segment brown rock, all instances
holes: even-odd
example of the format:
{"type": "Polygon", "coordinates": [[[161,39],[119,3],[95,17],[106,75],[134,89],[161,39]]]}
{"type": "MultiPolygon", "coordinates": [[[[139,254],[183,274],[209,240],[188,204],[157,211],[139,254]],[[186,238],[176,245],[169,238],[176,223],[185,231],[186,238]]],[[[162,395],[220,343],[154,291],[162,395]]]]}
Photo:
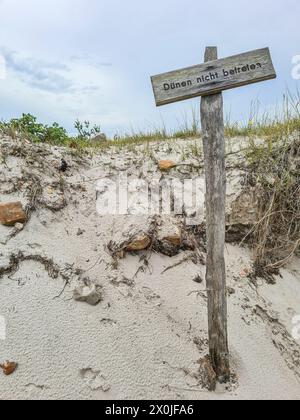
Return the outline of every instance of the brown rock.
{"type": "Polygon", "coordinates": [[[127,246],[125,250],[127,252],[134,252],[141,251],[146,249],[150,246],[151,242],[150,238],[146,235],[141,235],[137,237],[128,245],[127,246]]]}
{"type": "Polygon", "coordinates": [[[174,162],[169,160],[164,160],[159,162],[159,169],[162,171],[168,171],[176,167],[178,165],[174,162]]]}
{"type": "Polygon", "coordinates": [[[7,376],[9,376],[15,372],[18,366],[18,364],[14,362],[11,362],[7,361],[2,365],[1,363],[0,367],[3,371],[3,373],[7,376]]]}
{"type": "Polygon", "coordinates": [[[23,212],[22,204],[19,202],[15,202],[13,203],[8,203],[0,204],[0,224],[2,224],[8,226],[13,226],[17,223],[25,224],[26,220],[26,215],[24,211],[23,212]]]}
{"type": "Polygon", "coordinates": [[[100,133],[100,134],[90,139],[92,140],[89,140],[93,143],[98,143],[105,142],[107,141],[107,137],[104,133],[100,133]]]}
{"type": "Polygon", "coordinates": [[[169,221],[164,224],[160,227],[158,231],[157,240],[159,251],[165,255],[170,256],[177,255],[182,245],[182,232],[181,227],[177,225],[175,221],[169,221]]]}
{"type": "Polygon", "coordinates": [[[163,239],[168,242],[172,245],[178,247],[180,247],[182,242],[182,238],[180,233],[177,234],[179,235],[168,236],[163,239]]]}

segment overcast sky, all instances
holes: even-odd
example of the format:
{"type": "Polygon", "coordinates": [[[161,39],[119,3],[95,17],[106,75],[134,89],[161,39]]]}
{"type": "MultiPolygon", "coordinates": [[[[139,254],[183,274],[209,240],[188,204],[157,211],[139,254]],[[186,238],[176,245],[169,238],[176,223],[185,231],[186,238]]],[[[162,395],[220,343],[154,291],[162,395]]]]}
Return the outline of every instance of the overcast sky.
{"type": "Polygon", "coordinates": [[[231,114],[233,119],[245,119],[248,115],[251,101],[257,99],[267,108],[279,103],[287,86],[294,92],[300,83],[292,78],[292,58],[300,53],[300,37],[299,30],[300,0],[228,0],[224,1],[180,0],[0,0],[0,54],[5,57],[7,68],[6,78],[0,81],[0,120],[18,116],[23,112],[35,114],[43,122],[49,123],[56,121],[65,126],[71,131],[75,118],[86,119],[102,124],[103,130],[111,134],[134,128],[146,129],[164,119],[170,129],[180,123],[183,114],[199,103],[199,99],[171,105],[156,109],[150,81],[151,75],[202,63],[206,45],[218,45],[220,58],[259,48],[270,47],[278,76],[277,80],[245,87],[224,93],[226,112],[231,114]]]}

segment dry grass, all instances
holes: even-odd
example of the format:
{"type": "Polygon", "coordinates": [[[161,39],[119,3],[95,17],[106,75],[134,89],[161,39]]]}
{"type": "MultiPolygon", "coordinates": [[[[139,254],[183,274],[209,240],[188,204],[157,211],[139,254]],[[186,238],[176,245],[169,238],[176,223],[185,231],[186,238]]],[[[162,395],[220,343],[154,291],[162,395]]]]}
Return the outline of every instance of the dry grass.
{"type": "Polygon", "coordinates": [[[249,183],[256,188],[259,199],[259,220],[251,232],[251,242],[254,249],[256,275],[272,275],[278,273],[278,270],[288,263],[293,256],[300,251],[300,135],[295,133],[292,137],[288,137],[278,140],[257,144],[253,142],[247,154],[250,170],[249,183]]]}

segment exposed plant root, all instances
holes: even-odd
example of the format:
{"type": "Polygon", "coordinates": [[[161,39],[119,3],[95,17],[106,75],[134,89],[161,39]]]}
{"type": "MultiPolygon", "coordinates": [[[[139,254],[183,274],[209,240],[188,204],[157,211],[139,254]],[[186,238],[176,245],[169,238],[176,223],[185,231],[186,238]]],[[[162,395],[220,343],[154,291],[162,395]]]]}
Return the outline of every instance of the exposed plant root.
{"type": "Polygon", "coordinates": [[[260,219],[245,237],[242,242],[248,241],[254,249],[254,275],[265,277],[271,281],[272,277],[279,274],[279,269],[285,266],[300,250],[300,141],[297,136],[294,140],[287,139],[260,146],[253,145],[248,154],[252,176],[252,182],[255,182],[259,199],[259,209],[260,219]]]}
{"type": "MultiPolygon", "coordinates": [[[[24,255],[21,251],[16,254],[11,254],[10,259],[8,266],[0,268],[0,278],[6,275],[12,275],[16,273],[19,269],[19,267],[22,262],[31,261],[37,262],[43,265],[50,278],[57,279],[60,275],[64,281],[69,281],[71,274],[67,274],[67,271],[72,271],[70,266],[62,270],[58,265],[54,263],[52,259],[49,259],[40,255],[24,255]]],[[[77,270],[78,274],[81,274],[80,270],[77,270]]]]}

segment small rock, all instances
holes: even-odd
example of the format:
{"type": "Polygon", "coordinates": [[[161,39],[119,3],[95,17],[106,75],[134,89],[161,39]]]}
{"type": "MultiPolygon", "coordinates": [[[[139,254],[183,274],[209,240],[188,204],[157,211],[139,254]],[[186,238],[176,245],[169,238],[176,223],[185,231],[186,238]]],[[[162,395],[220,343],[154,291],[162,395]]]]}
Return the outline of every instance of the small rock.
{"type": "Polygon", "coordinates": [[[235,289],[231,287],[227,287],[227,294],[230,296],[235,294],[236,293],[235,289]]]}
{"type": "Polygon", "coordinates": [[[13,203],[8,203],[0,204],[0,224],[2,224],[6,226],[13,226],[17,223],[25,224],[27,218],[25,212],[23,211],[22,204],[19,202],[15,202],[13,203]]]}
{"type": "Polygon", "coordinates": [[[157,246],[160,252],[166,255],[171,257],[177,255],[181,247],[182,243],[182,232],[181,227],[174,222],[168,222],[170,223],[165,223],[159,228],[157,236],[157,246]]]}
{"type": "Polygon", "coordinates": [[[149,247],[151,243],[151,239],[146,235],[141,235],[135,238],[130,244],[126,246],[125,251],[128,252],[135,252],[145,250],[149,247]]]}
{"type": "Polygon", "coordinates": [[[80,236],[84,234],[85,232],[85,231],[79,228],[77,232],[77,236],[80,236]]]}
{"type": "Polygon", "coordinates": [[[95,306],[100,303],[103,299],[101,286],[97,285],[93,283],[88,278],[83,280],[81,285],[80,285],[74,290],[73,295],[74,300],[78,301],[79,302],[84,302],[92,306],[95,306]]]}
{"type": "Polygon", "coordinates": [[[42,196],[40,199],[40,203],[46,207],[46,208],[51,210],[54,211],[59,211],[63,209],[66,205],[66,201],[62,190],[58,183],[53,183],[53,184],[45,186],[42,196]]]}
{"type": "Polygon", "coordinates": [[[104,133],[100,133],[100,134],[90,139],[92,140],[89,140],[93,143],[98,143],[105,142],[107,141],[107,137],[104,133]]]}
{"type": "Polygon", "coordinates": [[[203,280],[201,276],[199,275],[198,275],[193,279],[193,283],[194,282],[198,284],[202,284],[203,282],[203,280]]]}
{"type": "Polygon", "coordinates": [[[176,167],[178,165],[174,162],[169,160],[164,160],[159,162],[159,169],[162,171],[168,171],[176,167]]]}
{"type": "Polygon", "coordinates": [[[241,228],[242,227],[248,227],[248,230],[257,223],[257,220],[259,220],[259,195],[257,189],[253,188],[246,191],[247,192],[242,192],[237,198],[230,203],[230,199],[229,202],[226,218],[227,220],[227,228],[229,231],[235,227],[241,228]]]}
{"type": "Polygon", "coordinates": [[[15,229],[18,231],[22,231],[24,228],[24,224],[20,223],[16,223],[15,225],[15,229]]]}
{"type": "Polygon", "coordinates": [[[14,362],[11,362],[7,361],[3,364],[4,365],[0,364],[0,368],[4,371],[3,372],[6,376],[10,376],[11,375],[15,372],[18,367],[18,364],[14,362]]]}
{"type": "Polygon", "coordinates": [[[59,169],[59,171],[64,172],[66,172],[69,166],[67,162],[63,159],[61,159],[61,163],[59,169]]]}
{"type": "Polygon", "coordinates": [[[181,245],[182,240],[181,233],[176,234],[178,235],[174,234],[175,235],[165,237],[164,240],[168,242],[172,245],[176,247],[180,247],[181,245]]]}
{"type": "Polygon", "coordinates": [[[175,223],[177,222],[175,221],[165,222],[159,229],[158,234],[158,239],[162,241],[167,241],[172,245],[180,247],[182,243],[182,233],[181,226],[175,223]]]}

